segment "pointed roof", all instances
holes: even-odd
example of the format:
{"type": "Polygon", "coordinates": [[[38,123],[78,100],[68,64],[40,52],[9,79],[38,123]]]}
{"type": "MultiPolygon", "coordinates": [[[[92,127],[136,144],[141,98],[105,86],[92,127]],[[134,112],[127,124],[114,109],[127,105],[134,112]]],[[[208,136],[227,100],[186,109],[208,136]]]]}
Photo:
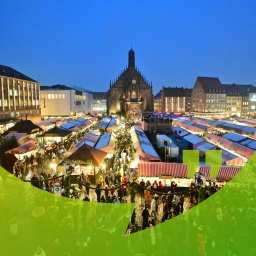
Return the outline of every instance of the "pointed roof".
{"type": "Polygon", "coordinates": [[[154,99],[161,99],[162,90],[160,90],[154,97],[154,99]]]}
{"type": "Polygon", "coordinates": [[[90,146],[91,145],[83,144],[82,146],[77,149],[74,153],[67,157],[64,161],[69,160],[75,161],[78,163],[83,164],[87,164],[91,162],[91,165],[94,166],[98,166],[102,163],[104,159],[107,154],[106,152],[100,150],[90,146]]]}
{"type": "Polygon", "coordinates": [[[172,87],[173,88],[169,87],[163,87],[163,91],[165,96],[168,97],[191,97],[192,89],[185,88],[181,87],[174,87],[176,88],[172,87]]]}
{"type": "Polygon", "coordinates": [[[28,81],[37,82],[37,81],[31,78],[16,70],[10,67],[2,65],[0,65],[0,75],[3,76],[10,77],[18,79],[20,79],[28,81]]]}
{"type": "Polygon", "coordinates": [[[43,134],[38,136],[39,137],[65,137],[72,133],[72,131],[65,130],[60,128],[56,126],[54,127],[51,129],[50,129],[43,134]]]}
{"type": "Polygon", "coordinates": [[[36,125],[30,120],[22,120],[18,122],[14,125],[14,126],[7,130],[8,134],[11,131],[15,131],[19,133],[27,133],[29,135],[33,133],[39,132],[44,130],[43,129],[36,125]]]}
{"type": "Polygon", "coordinates": [[[210,90],[208,89],[222,89],[221,83],[219,79],[220,78],[214,77],[199,77],[201,76],[197,77],[197,80],[201,85],[204,91],[207,92],[210,90]]]}

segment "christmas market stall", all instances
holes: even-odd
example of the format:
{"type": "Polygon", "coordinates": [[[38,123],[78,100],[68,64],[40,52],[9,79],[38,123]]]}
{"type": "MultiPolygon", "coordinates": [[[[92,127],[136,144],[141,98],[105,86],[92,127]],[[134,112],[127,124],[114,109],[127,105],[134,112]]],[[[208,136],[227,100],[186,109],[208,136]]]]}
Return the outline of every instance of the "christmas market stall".
{"type": "Polygon", "coordinates": [[[66,168],[64,171],[65,174],[68,166],[74,166],[74,168],[71,174],[72,174],[73,178],[71,182],[78,178],[81,174],[83,171],[83,174],[88,176],[89,180],[95,182],[96,176],[103,163],[104,160],[107,154],[106,152],[99,150],[89,145],[85,144],[81,145],[77,150],[62,161],[59,165],[63,166],[64,170],[66,168]]]}

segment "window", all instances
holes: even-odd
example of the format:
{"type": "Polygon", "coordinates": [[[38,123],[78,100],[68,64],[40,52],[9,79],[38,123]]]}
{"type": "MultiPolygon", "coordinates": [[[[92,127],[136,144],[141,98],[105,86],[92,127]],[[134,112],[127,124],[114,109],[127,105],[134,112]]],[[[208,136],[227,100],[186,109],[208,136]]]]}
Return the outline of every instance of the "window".
{"type": "Polygon", "coordinates": [[[135,91],[132,91],[131,95],[131,99],[136,99],[137,97],[137,95],[135,91]]]}

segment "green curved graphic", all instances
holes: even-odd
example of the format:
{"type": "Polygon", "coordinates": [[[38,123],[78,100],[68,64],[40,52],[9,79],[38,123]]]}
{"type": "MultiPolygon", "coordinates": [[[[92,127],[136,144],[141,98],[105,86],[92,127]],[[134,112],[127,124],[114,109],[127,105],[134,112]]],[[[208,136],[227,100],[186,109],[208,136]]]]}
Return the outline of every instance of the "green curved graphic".
{"type": "Polygon", "coordinates": [[[103,204],[80,201],[57,196],[38,189],[14,177],[3,169],[0,169],[0,236],[1,242],[0,255],[20,255],[24,256],[33,255],[62,255],[176,255],[255,255],[256,251],[254,239],[256,232],[256,209],[255,186],[256,154],[254,154],[237,176],[215,194],[195,207],[171,220],[145,230],[126,236],[124,234],[135,206],[134,204],[103,204]]]}

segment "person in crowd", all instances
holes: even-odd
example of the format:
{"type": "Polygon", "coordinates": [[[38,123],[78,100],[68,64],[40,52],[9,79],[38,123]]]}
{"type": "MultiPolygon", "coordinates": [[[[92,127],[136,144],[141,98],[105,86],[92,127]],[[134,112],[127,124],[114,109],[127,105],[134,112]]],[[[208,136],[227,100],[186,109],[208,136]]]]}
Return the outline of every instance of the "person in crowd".
{"type": "Polygon", "coordinates": [[[109,178],[109,174],[107,173],[105,177],[105,183],[109,188],[109,183],[110,179],[109,178]]]}
{"type": "Polygon", "coordinates": [[[114,197],[113,202],[114,203],[120,203],[120,198],[118,197],[114,197]]]}
{"type": "Polygon", "coordinates": [[[90,203],[90,199],[89,196],[86,195],[83,200],[84,201],[89,201],[90,203]]]}
{"type": "Polygon", "coordinates": [[[105,203],[106,201],[106,199],[104,195],[102,195],[100,199],[101,204],[102,203],[105,203]]]}
{"type": "Polygon", "coordinates": [[[148,198],[148,200],[151,196],[151,186],[148,186],[146,189],[146,198],[148,198]]]}
{"type": "Polygon", "coordinates": [[[85,187],[87,195],[89,195],[90,189],[90,184],[91,184],[89,180],[89,178],[88,178],[85,184],[86,185],[86,189],[85,187]]]}
{"type": "Polygon", "coordinates": [[[151,184],[149,180],[147,180],[146,185],[146,187],[151,186],[151,184]]]}
{"type": "Polygon", "coordinates": [[[117,183],[121,183],[121,177],[122,177],[120,172],[118,170],[117,177],[117,183]]]}
{"type": "Polygon", "coordinates": [[[122,200],[123,202],[127,202],[127,194],[128,196],[127,192],[127,188],[128,187],[124,186],[122,188],[122,193],[123,197],[122,200]]]}
{"type": "Polygon", "coordinates": [[[113,173],[110,173],[109,178],[109,184],[112,185],[114,184],[114,178],[115,180],[114,175],[113,173]]]}
{"type": "Polygon", "coordinates": [[[107,185],[106,184],[104,192],[105,194],[106,199],[107,198],[109,194],[109,189],[107,185]]]}
{"type": "Polygon", "coordinates": [[[145,185],[146,185],[144,180],[142,177],[142,180],[140,182],[140,188],[141,194],[141,198],[144,198],[144,193],[145,185]]]}
{"type": "Polygon", "coordinates": [[[159,181],[158,186],[158,191],[161,192],[162,192],[163,186],[161,181],[159,181]]]}
{"type": "Polygon", "coordinates": [[[184,204],[185,198],[183,194],[181,194],[179,199],[180,205],[180,210],[182,214],[184,210],[184,204]]]}
{"type": "Polygon", "coordinates": [[[158,184],[156,180],[155,180],[153,184],[153,190],[156,192],[158,188],[158,184]]]}
{"type": "Polygon", "coordinates": [[[176,192],[177,184],[176,185],[175,181],[171,181],[171,192],[174,193],[176,192]]]}
{"type": "Polygon", "coordinates": [[[82,189],[82,185],[84,181],[84,175],[83,171],[82,171],[78,178],[79,189],[82,189]]]}
{"type": "Polygon", "coordinates": [[[122,189],[120,186],[119,189],[117,191],[118,196],[120,200],[121,201],[122,201],[123,193],[122,189]]]}
{"type": "Polygon", "coordinates": [[[115,190],[115,186],[113,185],[112,184],[110,192],[113,197],[115,190]]]}
{"type": "Polygon", "coordinates": [[[100,202],[101,198],[101,185],[99,184],[97,184],[95,191],[95,192],[97,196],[97,202],[100,202]]]}
{"type": "Polygon", "coordinates": [[[155,220],[157,217],[157,202],[155,197],[154,197],[151,202],[151,218],[152,216],[155,220]]]}
{"type": "Polygon", "coordinates": [[[101,175],[98,181],[98,183],[101,187],[105,184],[102,183],[104,183],[103,178],[101,175]]]}
{"type": "Polygon", "coordinates": [[[39,180],[35,174],[34,174],[32,178],[31,179],[31,184],[36,187],[39,188],[41,188],[40,180],[39,180]]]}
{"type": "Polygon", "coordinates": [[[149,225],[149,218],[150,214],[147,207],[146,206],[142,212],[143,222],[143,229],[146,229],[149,225]]]}

